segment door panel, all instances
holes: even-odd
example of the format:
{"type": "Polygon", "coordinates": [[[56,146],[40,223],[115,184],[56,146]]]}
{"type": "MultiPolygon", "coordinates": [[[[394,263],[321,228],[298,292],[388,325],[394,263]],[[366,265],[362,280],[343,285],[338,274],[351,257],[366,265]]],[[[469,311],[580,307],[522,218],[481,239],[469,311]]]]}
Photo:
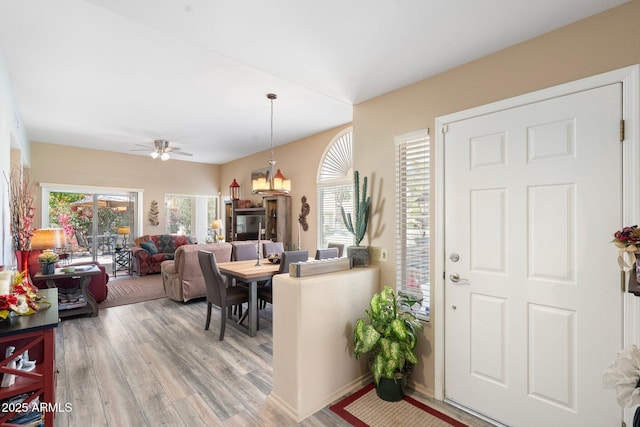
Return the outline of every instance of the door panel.
{"type": "Polygon", "coordinates": [[[619,270],[611,256],[610,235],[621,226],[621,144],[618,137],[621,114],[621,87],[619,83],[448,124],[444,139],[445,177],[445,398],[508,425],[527,426],[554,425],[619,425],[621,412],[615,401],[601,386],[601,374],[622,345],[622,294],[619,288],[619,270]],[[459,253],[459,262],[450,261],[449,254],[459,253]],[[461,280],[450,279],[455,272],[461,280]]]}

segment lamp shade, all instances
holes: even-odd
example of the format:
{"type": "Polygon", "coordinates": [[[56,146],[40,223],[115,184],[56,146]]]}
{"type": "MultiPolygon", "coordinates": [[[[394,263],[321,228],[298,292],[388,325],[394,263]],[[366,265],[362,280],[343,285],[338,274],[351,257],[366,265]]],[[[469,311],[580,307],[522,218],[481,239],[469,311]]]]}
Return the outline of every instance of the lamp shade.
{"type": "Polygon", "coordinates": [[[211,227],[212,229],[217,230],[222,229],[222,222],[220,219],[216,219],[212,222],[211,227]]]}
{"type": "Polygon", "coordinates": [[[118,228],[118,234],[121,235],[127,235],[131,233],[130,227],[128,226],[122,226],[118,228]]]}
{"type": "Polygon", "coordinates": [[[38,250],[62,248],[66,246],[66,234],[62,228],[51,228],[49,229],[40,229],[34,231],[34,235],[31,240],[31,248],[38,250]]]}

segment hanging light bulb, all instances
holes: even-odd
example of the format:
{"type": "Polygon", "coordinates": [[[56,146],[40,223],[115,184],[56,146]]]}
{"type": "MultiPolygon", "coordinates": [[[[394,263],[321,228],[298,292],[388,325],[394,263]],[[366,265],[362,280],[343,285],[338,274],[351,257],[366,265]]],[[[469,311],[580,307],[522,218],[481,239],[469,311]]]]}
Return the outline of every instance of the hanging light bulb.
{"type": "Polygon", "coordinates": [[[150,152],[152,153],[150,154],[153,159],[157,159],[159,156],[158,152],[156,151],[152,151],[154,152],[150,152]]]}
{"type": "Polygon", "coordinates": [[[169,159],[170,157],[169,153],[165,151],[162,151],[164,152],[160,155],[160,159],[163,161],[165,161],[169,159]]]}
{"type": "Polygon", "coordinates": [[[271,156],[269,162],[268,160],[269,168],[268,177],[261,177],[252,180],[252,194],[268,194],[272,195],[277,194],[288,194],[291,189],[291,181],[285,178],[280,169],[274,174],[274,171],[276,162],[273,157],[273,115],[273,101],[277,99],[277,95],[270,92],[267,96],[271,104],[271,131],[270,135],[271,151],[271,156]]]}

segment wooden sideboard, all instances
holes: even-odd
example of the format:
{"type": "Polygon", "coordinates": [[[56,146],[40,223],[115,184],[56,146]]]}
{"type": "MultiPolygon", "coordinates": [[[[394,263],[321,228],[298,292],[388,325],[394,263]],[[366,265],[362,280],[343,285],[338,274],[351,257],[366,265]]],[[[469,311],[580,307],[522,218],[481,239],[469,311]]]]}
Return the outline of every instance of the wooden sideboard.
{"type": "Polygon", "coordinates": [[[0,358],[5,360],[0,361],[0,371],[3,375],[14,374],[15,378],[13,385],[0,388],[0,404],[5,412],[0,413],[0,426],[11,425],[7,422],[16,415],[14,409],[22,409],[25,404],[39,397],[39,404],[44,420],[45,427],[53,427],[56,408],[55,389],[55,338],[54,329],[58,324],[57,289],[39,290],[38,295],[44,296],[51,306],[43,305],[38,312],[28,316],[15,316],[9,325],[0,327],[0,358]],[[21,354],[28,349],[29,359],[37,361],[35,369],[29,372],[10,368],[6,366],[17,356],[21,354]],[[27,399],[21,403],[7,403],[9,398],[23,394],[29,395],[27,399]],[[6,349],[10,346],[16,347],[12,356],[5,358],[6,349]]]}

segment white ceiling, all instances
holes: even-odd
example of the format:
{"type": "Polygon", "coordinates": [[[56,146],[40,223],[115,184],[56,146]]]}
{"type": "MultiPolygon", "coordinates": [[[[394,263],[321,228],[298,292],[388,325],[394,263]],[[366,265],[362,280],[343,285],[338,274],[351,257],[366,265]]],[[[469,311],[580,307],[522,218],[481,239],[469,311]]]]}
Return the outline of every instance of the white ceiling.
{"type": "Polygon", "coordinates": [[[30,140],[130,153],[141,144],[152,146],[153,139],[165,139],[195,157],[172,156],[177,159],[219,164],[270,148],[270,106],[265,94],[273,91],[279,95],[274,104],[274,145],[280,145],[352,121],[352,106],[496,51],[621,4],[628,0],[325,0],[321,1],[293,0],[0,0],[0,51],[8,68],[13,89],[30,140]]]}

